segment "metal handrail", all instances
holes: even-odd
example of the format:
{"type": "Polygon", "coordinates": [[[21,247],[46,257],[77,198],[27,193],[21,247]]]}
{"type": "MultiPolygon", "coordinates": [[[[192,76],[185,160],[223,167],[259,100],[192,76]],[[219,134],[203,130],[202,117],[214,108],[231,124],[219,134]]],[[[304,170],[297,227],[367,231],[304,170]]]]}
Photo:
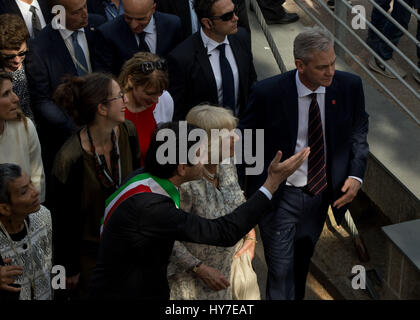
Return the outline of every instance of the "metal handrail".
{"type": "Polygon", "coordinates": [[[411,7],[404,1],[402,0],[393,0],[399,2],[401,5],[414,15],[417,19],[418,20],[420,20],[420,15],[411,7]]]}
{"type": "MultiPolygon", "coordinates": [[[[392,99],[407,113],[409,117],[413,119],[416,123],[416,124],[420,126],[420,122],[412,112],[406,108],[406,107],[393,93],[389,91],[383,83],[379,81],[377,77],[360,62],[347,48],[342,42],[337,39],[333,33],[329,31],[327,27],[317,18],[302,4],[298,1],[295,0],[295,3],[317,24],[322,27],[334,38],[336,43],[360,66],[392,99]]],[[[397,73],[397,77],[402,80],[402,79],[397,73]]],[[[382,64],[384,61],[379,57],[382,64]]],[[[367,46],[369,50],[371,48],[367,46]]],[[[362,41],[363,45],[365,43],[362,41]]],[[[418,94],[415,95],[418,96],[418,94]]]]}
{"type": "MultiPolygon", "coordinates": [[[[326,9],[329,14],[333,16],[336,20],[337,21],[345,27],[349,32],[351,34],[371,53],[383,64],[387,66],[390,71],[395,75],[400,82],[404,84],[404,85],[416,98],[420,100],[420,94],[409,85],[396,71],[387,64],[385,60],[384,60],[357,35],[345,22],[338,18],[336,16],[328,7],[327,5],[322,2],[322,0],[317,0],[320,5],[326,9]]],[[[417,66],[412,63],[409,59],[408,60],[416,70],[420,70],[417,66]]],[[[345,0],[338,0],[341,1],[347,5],[347,1],[345,0]]],[[[299,2],[300,1],[295,1],[295,3],[299,2]]],[[[405,56],[399,49],[398,50],[405,56]]]]}
{"type": "MultiPolygon", "coordinates": [[[[368,2],[369,2],[376,8],[385,16],[399,29],[411,40],[417,45],[415,46],[420,46],[420,42],[413,36],[402,26],[387,12],[382,8],[373,0],[368,0],[368,2]]],[[[376,31],[374,32],[378,35],[381,34],[375,27],[376,31]]],[[[343,1],[347,5],[346,1],[340,0],[336,0],[339,1],[343,1]]]]}
{"type": "Polygon", "coordinates": [[[264,17],[260,8],[256,1],[257,0],[249,0],[253,9],[255,12],[258,21],[263,31],[274,57],[281,72],[282,73],[286,72],[287,70],[282,59],[274,40],[269,30],[264,17]]]}

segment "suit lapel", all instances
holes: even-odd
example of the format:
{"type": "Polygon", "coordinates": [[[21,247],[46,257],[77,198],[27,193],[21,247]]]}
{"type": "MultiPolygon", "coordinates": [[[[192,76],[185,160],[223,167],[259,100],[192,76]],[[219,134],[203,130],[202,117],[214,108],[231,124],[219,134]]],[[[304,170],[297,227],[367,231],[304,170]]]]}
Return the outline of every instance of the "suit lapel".
{"type": "MultiPolygon", "coordinates": [[[[281,88],[284,94],[282,98],[284,101],[284,112],[286,117],[286,121],[282,122],[288,124],[290,128],[289,132],[291,133],[290,139],[292,147],[292,152],[294,152],[296,145],[298,130],[298,98],[296,82],[295,78],[296,70],[294,70],[289,72],[288,77],[290,78],[285,82],[289,85],[285,88],[281,88]]],[[[279,87],[281,86],[279,82],[279,87]]]]}
{"type": "Polygon", "coordinates": [[[338,119],[338,115],[337,112],[339,111],[338,102],[339,104],[338,94],[336,88],[336,83],[333,77],[333,81],[330,86],[326,88],[325,103],[325,129],[326,135],[327,151],[329,146],[330,146],[334,137],[333,133],[334,129],[335,119],[338,119]]]}
{"type": "Polygon", "coordinates": [[[215,79],[210,62],[208,57],[207,48],[205,48],[201,38],[200,32],[198,32],[193,35],[193,43],[196,57],[203,73],[203,75],[209,85],[209,89],[212,94],[214,101],[218,101],[217,85],[215,79]]]}
{"type": "Polygon", "coordinates": [[[14,0],[10,0],[5,2],[8,4],[6,4],[8,12],[8,13],[12,14],[16,14],[20,16],[23,20],[23,18],[22,14],[18,6],[14,0]]]}
{"type": "Polygon", "coordinates": [[[49,5],[48,0],[38,0],[38,2],[40,6],[44,19],[46,23],[46,24],[50,23],[52,18],[52,14],[50,10],[50,6],[49,5]]]}
{"type": "MultiPolygon", "coordinates": [[[[232,36],[228,36],[229,42],[237,65],[239,76],[238,74],[239,82],[239,89],[238,100],[242,100],[242,94],[240,93],[246,92],[245,87],[247,84],[248,79],[248,75],[244,73],[247,67],[247,61],[246,57],[243,53],[243,50],[238,42],[236,37],[232,36]]],[[[243,105],[244,101],[239,101],[241,108],[243,108],[243,105]]]]}
{"type": "Polygon", "coordinates": [[[76,69],[74,65],[73,60],[66,46],[62,37],[58,30],[51,29],[51,25],[49,25],[45,28],[50,28],[50,35],[51,43],[54,43],[54,46],[52,46],[52,50],[51,55],[57,57],[61,62],[64,67],[64,68],[69,74],[73,74],[76,75],[77,73],[76,69]]]}
{"type": "Polygon", "coordinates": [[[128,52],[137,53],[139,50],[135,35],[131,30],[127,23],[125,22],[124,17],[122,14],[121,16],[117,17],[118,21],[115,29],[116,31],[120,30],[119,35],[122,38],[126,37],[125,38],[120,40],[125,44],[126,50],[128,52]]]}

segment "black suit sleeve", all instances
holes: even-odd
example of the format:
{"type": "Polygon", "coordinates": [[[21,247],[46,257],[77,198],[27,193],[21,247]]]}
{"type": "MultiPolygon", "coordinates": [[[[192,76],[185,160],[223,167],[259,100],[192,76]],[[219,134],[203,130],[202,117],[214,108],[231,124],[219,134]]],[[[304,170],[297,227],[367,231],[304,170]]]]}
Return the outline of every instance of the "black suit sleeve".
{"type": "Polygon", "coordinates": [[[31,99],[37,115],[41,116],[45,120],[56,128],[64,130],[64,132],[71,133],[76,127],[72,119],[60,108],[52,101],[51,95],[52,87],[51,89],[48,73],[48,68],[44,60],[49,57],[44,57],[42,58],[38,55],[36,50],[31,50],[28,55],[26,61],[26,68],[29,86],[31,95],[31,99]]]}
{"type": "Polygon", "coordinates": [[[369,150],[369,146],[367,141],[368,127],[368,115],[365,110],[365,104],[364,93],[361,79],[359,77],[351,89],[355,100],[353,104],[355,106],[353,118],[353,123],[352,127],[353,129],[350,136],[351,150],[350,161],[349,176],[355,176],[363,179],[366,168],[367,159],[369,150]]]}
{"type": "Polygon", "coordinates": [[[261,191],[257,191],[249,200],[234,210],[232,213],[216,219],[206,219],[175,208],[172,200],[162,197],[156,198],[143,207],[145,209],[141,219],[139,229],[148,237],[168,239],[169,238],[177,240],[220,246],[233,246],[258,223],[261,218],[271,209],[271,202],[261,191]]]}
{"type": "Polygon", "coordinates": [[[188,81],[187,80],[188,68],[182,61],[182,60],[175,56],[174,51],[167,56],[168,63],[169,85],[168,91],[169,91],[173,99],[174,103],[174,110],[173,121],[185,120],[186,115],[187,111],[186,105],[187,90],[188,90],[187,85],[188,81]]]}

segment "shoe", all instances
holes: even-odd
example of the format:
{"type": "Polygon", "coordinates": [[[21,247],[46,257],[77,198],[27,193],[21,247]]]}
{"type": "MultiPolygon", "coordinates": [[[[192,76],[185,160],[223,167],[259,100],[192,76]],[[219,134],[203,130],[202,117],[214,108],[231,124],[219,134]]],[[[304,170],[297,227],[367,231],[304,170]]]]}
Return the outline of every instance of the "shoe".
{"type": "MultiPolygon", "coordinates": [[[[387,77],[392,79],[396,79],[396,76],[384,65],[377,59],[373,56],[370,59],[368,64],[371,69],[387,77]]],[[[386,61],[386,63],[396,72],[403,78],[406,77],[406,72],[398,67],[393,59],[392,58],[386,61]]]]}
{"type": "Polygon", "coordinates": [[[416,82],[420,84],[420,72],[414,72],[412,75],[416,82]]]}
{"type": "MultiPolygon", "coordinates": [[[[329,0],[327,1],[327,5],[333,12],[335,8],[335,0],[329,0]]],[[[348,4],[352,6],[353,5],[351,1],[348,0],[348,2],[347,0],[348,4]]],[[[346,7],[347,9],[347,6],[346,7]]]]}
{"type": "Polygon", "coordinates": [[[295,13],[288,13],[283,7],[278,17],[274,17],[273,19],[266,19],[266,23],[269,25],[276,24],[285,24],[292,23],[298,20],[299,20],[299,16],[295,13]]]}

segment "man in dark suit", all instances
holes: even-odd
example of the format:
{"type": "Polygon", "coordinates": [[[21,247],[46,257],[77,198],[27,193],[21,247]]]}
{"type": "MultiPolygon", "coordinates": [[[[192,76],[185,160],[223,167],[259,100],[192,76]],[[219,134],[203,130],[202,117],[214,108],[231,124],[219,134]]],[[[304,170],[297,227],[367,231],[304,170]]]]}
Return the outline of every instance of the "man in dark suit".
{"type": "MultiPolygon", "coordinates": [[[[167,267],[175,239],[221,246],[233,246],[270,210],[270,198],[284,179],[296,170],[309,154],[309,150],[305,150],[284,162],[280,162],[281,152],[277,153],[270,165],[269,174],[263,186],[246,202],[229,214],[217,219],[206,219],[179,209],[179,193],[177,187],[186,182],[202,178],[202,164],[196,159],[187,158],[187,163],[182,164],[177,161],[164,164],[158,160],[158,150],[164,148],[165,141],[156,138],[158,132],[154,132],[145,160],[145,171],[134,171],[121,188],[114,193],[113,198],[106,210],[106,214],[96,266],[90,279],[88,299],[110,300],[145,299],[169,299],[169,288],[167,280],[167,267]],[[154,185],[161,185],[157,189],[154,185]]],[[[158,128],[172,133],[175,142],[171,147],[177,158],[181,151],[179,142],[184,140],[187,154],[195,154],[191,150],[197,142],[186,139],[196,127],[175,122],[163,124],[158,128]],[[180,135],[185,128],[185,137],[180,135]]]]}
{"type": "Polygon", "coordinates": [[[121,0],[88,0],[87,2],[87,6],[89,14],[94,13],[92,14],[97,14],[101,15],[109,21],[110,21],[123,14],[124,12],[124,8],[121,0]]]}
{"type": "Polygon", "coordinates": [[[63,5],[66,11],[66,25],[56,29],[49,23],[30,44],[30,53],[27,58],[27,73],[36,121],[39,126],[39,134],[42,147],[44,166],[47,178],[49,177],[55,155],[58,150],[75,128],[75,125],[68,115],[53,102],[52,95],[65,76],[83,75],[92,72],[93,48],[95,40],[95,28],[106,20],[102,17],[97,15],[88,16],[86,8],[86,0],[58,0],[57,4],[63,5]]]}
{"type": "Polygon", "coordinates": [[[0,13],[18,14],[25,22],[27,26],[31,38],[33,38],[52,20],[51,8],[48,0],[12,0],[8,1],[2,1],[0,4],[0,13]],[[32,16],[35,14],[35,17],[32,16]]]}
{"type": "MultiPolygon", "coordinates": [[[[157,10],[159,11],[176,15],[181,19],[182,26],[184,39],[188,37],[192,34],[198,31],[200,24],[197,17],[193,7],[194,0],[180,0],[176,1],[170,0],[156,0],[157,10]]],[[[249,33],[251,32],[246,8],[246,0],[232,0],[237,7],[237,14],[239,19],[238,26],[245,28],[249,33]]]]}
{"type": "Polygon", "coordinates": [[[115,75],[119,75],[122,65],[137,52],[142,51],[148,51],[164,57],[182,40],[182,32],[180,19],[176,16],[155,11],[156,5],[153,0],[121,0],[124,7],[124,14],[109,22],[101,26],[98,30],[98,38],[96,50],[96,69],[111,72],[115,75]]]}
{"type": "Polygon", "coordinates": [[[347,204],[351,202],[360,188],[365,171],[369,147],[366,139],[368,131],[368,116],[365,110],[363,87],[360,77],[346,72],[335,71],[335,55],[332,41],[326,32],[317,27],[303,32],[296,37],[294,44],[295,65],[298,69],[258,82],[253,89],[248,109],[240,123],[240,128],[264,129],[264,144],[265,172],[259,176],[248,176],[248,194],[251,194],[258,184],[266,175],[267,161],[279,148],[287,158],[308,145],[312,149],[308,160],[282,185],[273,197],[276,210],[259,224],[268,268],[267,299],[303,299],[309,264],[316,243],[322,230],[327,214],[327,208],[331,204],[337,223],[341,222],[346,210],[347,204]]]}
{"type": "Polygon", "coordinates": [[[235,7],[232,0],[195,0],[195,9],[202,28],[184,41],[168,55],[169,79],[169,91],[175,101],[174,120],[183,120],[190,109],[200,103],[206,101],[230,108],[237,117],[241,115],[247,103],[250,88],[257,78],[253,63],[250,40],[249,36],[245,29],[237,27],[238,18],[235,12],[235,7]]]}

